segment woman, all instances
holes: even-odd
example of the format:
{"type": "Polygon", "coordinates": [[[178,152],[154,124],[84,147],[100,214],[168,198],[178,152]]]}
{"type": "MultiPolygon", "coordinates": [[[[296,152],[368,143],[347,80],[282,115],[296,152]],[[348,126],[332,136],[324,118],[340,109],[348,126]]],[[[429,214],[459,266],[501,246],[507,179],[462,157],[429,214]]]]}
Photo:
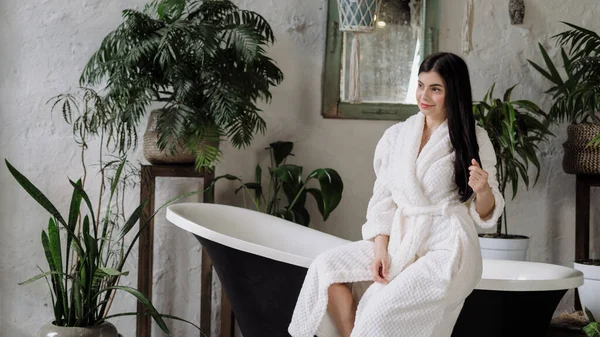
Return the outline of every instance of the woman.
{"type": "Polygon", "coordinates": [[[437,53],[426,58],[420,66],[416,97],[421,112],[387,129],[376,147],[374,158],[375,181],[373,194],[367,209],[367,221],[362,228],[363,240],[330,250],[318,256],[309,268],[288,330],[293,337],[330,337],[335,335],[321,330],[326,313],[333,319],[340,336],[365,337],[427,337],[450,336],[465,299],[481,279],[482,261],[475,223],[484,229],[494,226],[504,207],[504,200],[498,189],[495,153],[486,131],[475,124],[472,112],[472,97],[468,69],[462,58],[450,53],[437,53]],[[374,281],[356,304],[348,284],[370,280],[374,281]]]}

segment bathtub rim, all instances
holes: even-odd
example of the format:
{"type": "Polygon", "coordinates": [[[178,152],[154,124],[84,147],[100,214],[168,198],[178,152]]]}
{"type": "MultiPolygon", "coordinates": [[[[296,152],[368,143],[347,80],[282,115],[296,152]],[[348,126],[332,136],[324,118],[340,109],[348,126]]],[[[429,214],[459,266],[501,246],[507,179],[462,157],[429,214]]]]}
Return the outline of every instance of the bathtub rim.
{"type": "Polygon", "coordinates": [[[267,258],[273,260],[301,267],[308,268],[312,262],[311,258],[275,249],[232,237],[207,228],[199,224],[185,218],[172,209],[172,206],[183,205],[181,204],[168,206],[166,212],[166,218],[174,225],[189,232],[228,247],[267,258]]]}
{"type": "MultiPolygon", "coordinates": [[[[234,249],[261,256],[265,258],[305,268],[309,267],[314,259],[307,257],[256,244],[229,236],[207,228],[184,217],[176,212],[174,208],[192,204],[210,205],[203,203],[181,203],[167,206],[166,217],[169,222],[178,227],[196,235],[234,249]]],[[[559,265],[526,261],[488,260],[484,259],[483,264],[519,264],[523,263],[527,264],[550,265],[554,268],[566,268],[572,274],[568,277],[557,279],[518,279],[520,280],[501,278],[481,278],[474,290],[507,291],[544,291],[572,289],[583,285],[584,280],[582,271],[559,265]]],[[[234,206],[218,204],[210,204],[216,207],[229,208],[235,208],[251,212],[258,212],[251,210],[234,206]]],[[[320,234],[331,236],[332,235],[307,228],[320,234]]],[[[339,238],[350,243],[351,241],[339,238]]]]}

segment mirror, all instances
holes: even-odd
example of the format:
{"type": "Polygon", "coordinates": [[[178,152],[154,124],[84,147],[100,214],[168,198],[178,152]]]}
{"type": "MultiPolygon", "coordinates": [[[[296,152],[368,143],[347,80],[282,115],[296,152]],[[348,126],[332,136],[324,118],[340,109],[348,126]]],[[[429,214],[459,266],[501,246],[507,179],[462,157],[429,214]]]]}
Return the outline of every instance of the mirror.
{"type": "Polygon", "coordinates": [[[437,50],[437,38],[439,15],[439,0],[382,0],[375,32],[370,34],[360,34],[360,66],[361,102],[357,104],[350,103],[348,99],[350,52],[353,33],[340,32],[337,0],[329,0],[327,47],[326,51],[323,94],[323,116],[327,118],[380,119],[391,119],[402,120],[417,112],[415,96],[418,74],[418,67],[425,56],[437,50]]]}
{"type": "MultiPolygon", "coordinates": [[[[422,37],[422,0],[382,0],[374,34],[359,34],[360,44],[360,65],[361,97],[363,102],[399,103],[404,104],[416,104],[415,94],[418,67],[422,59],[421,43],[422,37]]],[[[347,101],[351,40],[354,33],[343,33],[342,51],[343,59],[341,74],[341,101],[347,101]]]]}

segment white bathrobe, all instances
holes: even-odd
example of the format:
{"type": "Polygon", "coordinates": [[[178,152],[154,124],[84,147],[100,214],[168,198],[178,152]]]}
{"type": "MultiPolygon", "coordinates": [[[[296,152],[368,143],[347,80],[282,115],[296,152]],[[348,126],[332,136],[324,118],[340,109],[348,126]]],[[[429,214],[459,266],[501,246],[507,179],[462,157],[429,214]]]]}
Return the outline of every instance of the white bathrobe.
{"type": "Polygon", "coordinates": [[[366,215],[367,221],[362,228],[363,240],[332,249],[318,256],[310,266],[297,302],[288,331],[294,337],[338,337],[337,331],[327,331],[325,321],[330,320],[326,311],[328,298],[327,289],[332,283],[353,283],[372,280],[370,266],[374,257],[374,237],[381,234],[390,235],[388,250],[391,262],[389,284],[372,283],[360,298],[352,337],[433,337],[450,336],[465,299],[481,279],[482,261],[475,223],[484,228],[489,228],[495,225],[504,208],[504,200],[498,189],[495,153],[486,131],[477,125],[476,131],[482,168],[487,171],[495,200],[493,215],[485,221],[480,218],[472,198],[467,203],[461,203],[454,179],[454,152],[449,136],[447,120],[437,128],[419,154],[419,150],[424,124],[424,115],[420,112],[405,121],[396,124],[388,129],[377,144],[374,159],[376,179],[366,215]]]}

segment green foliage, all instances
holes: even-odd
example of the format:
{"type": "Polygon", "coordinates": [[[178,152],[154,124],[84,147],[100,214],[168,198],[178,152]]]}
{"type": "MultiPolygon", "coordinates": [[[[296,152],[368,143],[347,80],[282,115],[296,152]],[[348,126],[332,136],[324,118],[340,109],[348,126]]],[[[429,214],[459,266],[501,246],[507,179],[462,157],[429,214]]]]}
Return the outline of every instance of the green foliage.
{"type": "Polygon", "coordinates": [[[242,190],[251,198],[257,211],[280,217],[305,226],[310,225],[310,216],[305,206],[308,193],[314,197],[323,220],[326,221],[331,213],[335,210],[342,198],[343,184],[341,177],[333,168],[321,168],[313,170],[304,180],[302,176],[303,167],[286,163],[287,157],[292,156],[293,142],[285,142],[279,141],[270,144],[269,148],[271,160],[271,166],[268,170],[269,174],[269,187],[265,190],[262,184],[262,169],[260,165],[256,165],[254,182],[245,183],[238,177],[227,174],[216,177],[209,188],[214,189],[216,182],[221,179],[225,179],[239,182],[240,186],[234,190],[236,194],[242,190]],[[319,188],[309,186],[310,180],[318,180],[319,188]]]}
{"type": "MultiPolygon", "coordinates": [[[[528,173],[529,165],[533,163],[537,172],[533,185],[538,182],[540,165],[537,155],[539,142],[547,140],[548,136],[553,135],[549,130],[547,121],[548,115],[533,102],[526,100],[511,101],[511,94],[516,85],[506,90],[502,99],[492,97],[495,84],[488,91],[482,101],[476,102],[473,106],[474,116],[478,124],[486,130],[493,145],[496,153],[497,167],[496,177],[499,183],[500,191],[504,197],[506,187],[510,182],[513,192],[513,200],[517,193],[520,177],[529,189],[530,180],[528,173]]],[[[501,234],[502,226],[502,218],[504,218],[506,234],[506,212],[498,221],[496,233],[501,234]]]]}
{"type": "MultiPolygon", "coordinates": [[[[5,159],[6,165],[14,178],[31,197],[51,215],[47,230],[42,230],[41,239],[48,265],[48,271],[39,274],[19,284],[25,285],[43,278],[50,279],[49,284],[51,290],[54,314],[54,325],[71,327],[86,327],[100,324],[109,318],[108,314],[114,292],[118,290],[131,294],[140,302],[162,330],[168,334],[169,330],[162,317],[147,298],[134,288],[118,285],[121,277],[129,275],[123,268],[128,257],[142,230],[146,228],[150,220],[141,225],[133,240],[129,243],[125,242],[124,238],[138,221],[145,203],[140,205],[126,218],[114,213],[118,202],[118,189],[124,188],[123,168],[127,162],[120,161],[112,179],[109,198],[106,207],[107,216],[97,222],[95,213],[88,195],[83,188],[81,179],[76,182],[70,181],[73,189],[68,216],[63,216],[49,199],[27,178],[5,159]],[[62,242],[59,230],[64,230],[68,238],[62,242]]],[[[164,205],[153,214],[151,218],[160,210],[180,198],[178,198],[164,205]]]]}
{"type": "Polygon", "coordinates": [[[42,230],[41,242],[48,265],[48,269],[19,284],[24,285],[46,278],[51,294],[55,325],[69,327],[85,327],[98,325],[113,317],[129,315],[150,314],[163,332],[170,334],[163,318],[169,318],[194,324],[177,317],[160,314],[148,299],[135,288],[119,285],[120,280],[129,274],[123,268],[140,234],[159,211],[178,200],[199,192],[194,192],[176,197],[160,207],[143,224],[138,222],[146,201],[142,202],[126,215],[125,191],[132,187],[134,177],[137,181],[137,168],[130,165],[124,157],[105,159],[101,150],[99,167],[100,187],[95,210],[86,188],[87,169],[85,152],[91,138],[99,138],[98,148],[105,149],[109,140],[110,126],[102,112],[106,111],[103,99],[91,90],[84,89],[81,96],[63,95],[54,98],[53,109],[61,104],[63,116],[72,127],[75,140],[81,150],[83,177],[76,181],[69,180],[72,190],[68,213],[63,214],[58,209],[40,189],[6,159],[5,163],[10,173],[20,185],[50,216],[46,230],[42,230]],[[117,291],[128,293],[143,305],[145,312],[127,313],[108,315],[117,291]],[[134,233],[133,240],[127,241],[126,236],[134,233]],[[131,230],[139,223],[138,231],[131,230]]]}
{"type": "Polygon", "coordinates": [[[588,337],[600,337],[600,326],[592,314],[589,310],[589,309],[585,308],[586,314],[589,319],[589,324],[583,328],[584,331],[588,337]]]}
{"type": "MultiPolygon", "coordinates": [[[[585,122],[600,123],[600,37],[596,32],[568,23],[562,22],[571,28],[552,37],[561,49],[561,58],[566,76],[564,79],[543,46],[539,43],[539,48],[545,63],[545,68],[528,59],[530,65],[554,85],[546,92],[552,94],[553,104],[549,113],[551,120],[555,122],[567,121],[571,123],[578,123],[585,122]]],[[[590,142],[589,146],[600,146],[600,133],[590,142]]]]}
{"type": "MultiPolygon", "coordinates": [[[[163,112],[157,120],[157,130],[160,135],[158,143],[160,149],[170,149],[172,153],[179,141],[195,153],[201,140],[218,140],[225,137],[237,148],[248,146],[257,132],[265,133],[266,125],[256,104],[258,100],[271,101],[270,88],[279,84],[284,79],[281,71],[266,54],[265,48],[274,42],[274,36],[270,26],[264,18],[255,12],[240,9],[229,0],[154,0],[142,12],[130,9],[123,11],[123,22],[106,36],[82,72],[80,82],[82,86],[90,87],[106,83],[105,107],[107,106],[110,136],[121,153],[136,142],[134,130],[152,102],[161,102],[163,112]]],[[[214,145],[197,151],[197,167],[209,167],[220,158],[221,153],[214,145]]]]}

